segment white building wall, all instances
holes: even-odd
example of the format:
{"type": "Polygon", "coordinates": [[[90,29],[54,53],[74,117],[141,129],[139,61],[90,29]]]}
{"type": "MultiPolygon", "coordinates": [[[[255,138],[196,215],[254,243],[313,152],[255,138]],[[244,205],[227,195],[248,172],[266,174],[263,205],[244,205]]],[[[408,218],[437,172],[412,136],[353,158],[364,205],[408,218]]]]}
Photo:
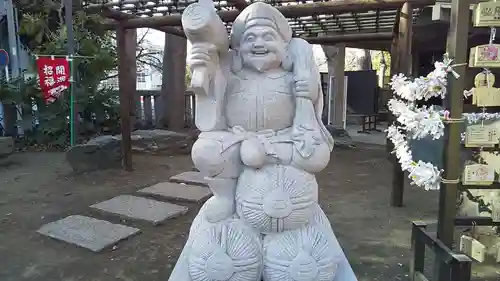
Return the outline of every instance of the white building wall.
{"type": "MultiPolygon", "coordinates": [[[[160,90],[162,83],[162,73],[155,69],[146,69],[137,71],[137,90],[160,90]]],[[[119,80],[117,76],[103,81],[100,84],[104,87],[108,87],[112,89],[119,90],[119,80]]],[[[114,71],[110,73],[110,76],[118,73],[114,71]]]]}

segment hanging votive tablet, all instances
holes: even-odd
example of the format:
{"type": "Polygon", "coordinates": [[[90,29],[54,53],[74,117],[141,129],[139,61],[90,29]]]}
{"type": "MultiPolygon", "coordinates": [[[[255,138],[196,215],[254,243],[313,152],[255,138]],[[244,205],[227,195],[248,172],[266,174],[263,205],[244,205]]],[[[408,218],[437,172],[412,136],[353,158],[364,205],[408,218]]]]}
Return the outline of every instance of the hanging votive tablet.
{"type": "Polygon", "coordinates": [[[473,98],[472,103],[479,107],[487,107],[500,106],[500,89],[493,87],[495,80],[495,76],[490,72],[481,72],[476,75],[474,82],[475,87],[473,93],[473,98]]]}
{"type": "Polygon", "coordinates": [[[468,125],[466,129],[465,146],[468,147],[491,147],[499,143],[499,140],[496,127],[489,125],[476,124],[478,125],[468,125]]]}
{"type": "Polygon", "coordinates": [[[497,194],[497,196],[493,196],[493,199],[491,203],[492,215],[492,220],[495,222],[500,222],[500,198],[497,194]]]}
{"type": "Polygon", "coordinates": [[[471,165],[467,165],[464,167],[463,178],[463,185],[490,185],[494,182],[495,176],[495,171],[493,167],[485,164],[473,164],[471,165]]]}

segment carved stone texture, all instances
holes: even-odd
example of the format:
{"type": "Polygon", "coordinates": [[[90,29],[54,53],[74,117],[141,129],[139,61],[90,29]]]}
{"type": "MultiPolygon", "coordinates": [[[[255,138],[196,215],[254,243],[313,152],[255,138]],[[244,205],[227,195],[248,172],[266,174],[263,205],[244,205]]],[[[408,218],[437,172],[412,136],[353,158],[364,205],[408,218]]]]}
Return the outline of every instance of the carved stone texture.
{"type": "Polygon", "coordinates": [[[357,280],[331,228],[327,218],[318,204],[318,188],[314,173],[321,171],[328,164],[334,140],[321,121],[323,102],[319,72],[311,46],[304,40],[291,37],[292,32],[287,20],[278,10],[262,2],[253,3],[243,10],[233,24],[228,48],[224,36],[210,36],[206,34],[218,34],[223,25],[210,0],[201,0],[186,8],[182,21],[192,47],[188,55],[188,63],[196,79],[194,85],[197,102],[197,127],[201,132],[191,151],[194,164],[207,183],[214,196],[206,202],[193,222],[186,245],[170,277],[169,281],[275,281],[279,280],[302,281],[353,281],[357,280]]]}

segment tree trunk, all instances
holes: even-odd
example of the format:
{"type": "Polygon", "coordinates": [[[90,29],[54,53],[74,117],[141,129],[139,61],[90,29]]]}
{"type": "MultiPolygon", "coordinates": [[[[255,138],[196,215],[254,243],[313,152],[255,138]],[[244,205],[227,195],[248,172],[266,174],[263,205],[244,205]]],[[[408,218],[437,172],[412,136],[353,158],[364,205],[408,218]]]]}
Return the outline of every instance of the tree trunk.
{"type": "Polygon", "coordinates": [[[187,44],[186,39],[181,37],[169,34],[165,34],[165,41],[163,62],[162,87],[160,98],[161,102],[160,111],[156,116],[161,118],[157,121],[157,126],[166,127],[171,130],[176,131],[182,130],[184,128],[185,110],[185,92],[186,88],[185,83],[187,44]]]}
{"type": "Polygon", "coordinates": [[[363,52],[362,56],[358,57],[357,70],[370,70],[372,69],[371,56],[370,50],[368,50],[364,49],[363,52]]]}

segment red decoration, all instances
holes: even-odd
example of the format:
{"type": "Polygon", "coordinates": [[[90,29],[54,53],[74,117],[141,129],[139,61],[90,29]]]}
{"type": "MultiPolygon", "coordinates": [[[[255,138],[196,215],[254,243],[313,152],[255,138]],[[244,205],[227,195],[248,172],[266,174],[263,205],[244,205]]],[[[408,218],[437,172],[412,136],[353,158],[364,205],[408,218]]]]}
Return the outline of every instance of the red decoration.
{"type": "Polygon", "coordinates": [[[60,96],[62,92],[70,87],[70,72],[69,63],[67,58],[39,57],[36,62],[38,70],[38,74],[40,79],[40,87],[44,95],[44,99],[46,103],[52,103],[60,96]]]}

